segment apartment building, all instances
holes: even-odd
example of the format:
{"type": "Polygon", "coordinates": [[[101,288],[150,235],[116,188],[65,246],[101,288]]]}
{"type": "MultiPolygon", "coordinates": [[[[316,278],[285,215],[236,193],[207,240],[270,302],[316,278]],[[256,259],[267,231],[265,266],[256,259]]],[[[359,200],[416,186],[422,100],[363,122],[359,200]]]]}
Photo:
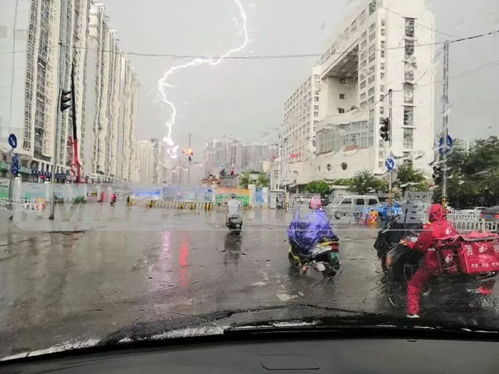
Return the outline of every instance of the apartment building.
{"type": "Polygon", "coordinates": [[[137,158],[138,180],[141,184],[148,185],[161,185],[167,183],[167,172],[168,170],[166,156],[166,150],[165,143],[157,139],[152,139],[148,140],[137,141],[137,158]]]}
{"type": "Polygon", "coordinates": [[[325,52],[312,70],[312,77],[285,103],[284,122],[281,132],[283,147],[282,162],[287,164],[288,175],[281,177],[293,184],[301,184],[316,179],[331,179],[352,177],[358,171],[366,169],[378,174],[385,173],[384,162],[389,153],[413,161],[418,169],[429,170],[428,163],[433,159],[434,129],[434,78],[429,68],[434,61],[434,16],[426,7],[424,0],[405,2],[394,0],[369,0],[347,17],[336,33],[330,38],[325,52]],[[390,102],[388,91],[392,90],[390,143],[384,142],[379,135],[381,121],[389,115],[390,102]],[[306,137],[307,125],[314,136],[306,137]],[[301,151],[309,146],[310,153],[301,151]]]}
{"type": "Polygon", "coordinates": [[[62,181],[71,179],[71,164],[74,159],[72,141],[76,136],[79,141],[79,157],[83,165],[82,173],[85,181],[92,182],[131,181],[136,178],[136,145],[135,134],[137,78],[124,52],[119,48],[116,32],[109,27],[109,22],[102,4],[89,0],[52,1],[48,0],[4,0],[0,5],[0,118],[0,147],[4,162],[0,167],[4,175],[7,171],[6,162],[9,162],[7,138],[10,133],[16,134],[19,146],[16,151],[20,154],[22,179],[39,181],[51,176],[54,154],[54,143],[58,146],[56,176],[62,181]],[[57,121],[59,88],[70,90],[72,73],[75,81],[76,119],[70,109],[63,112],[57,121]],[[56,144],[56,124],[58,123],[56,144]]]}

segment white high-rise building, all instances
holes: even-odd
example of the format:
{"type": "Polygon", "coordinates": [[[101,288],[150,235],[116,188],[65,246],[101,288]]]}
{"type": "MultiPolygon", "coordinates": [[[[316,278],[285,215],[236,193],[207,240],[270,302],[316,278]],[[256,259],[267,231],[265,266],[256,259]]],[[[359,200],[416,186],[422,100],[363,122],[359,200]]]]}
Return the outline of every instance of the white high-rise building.
{"type": "Polygon", "coordinates": [[[344,21],[330,40],[320,61],[313,67],[311,75],[285,103],[284,121],[281,130],[282,162],[287,164],[277,170],[286,170],[286,175],[281,176],[285,184],[303,184],[315,179],[331,179],[352,177],[357,171],[366,169],[378,174],[385,173],[384,162],[390,152],[399,157],[414,161],[415,167],[428,170],[428,164],[433,158],[434,130],[434,80],[431,67],[434,60],[434,16],[426,7],[425,0],[414,0],[409,2],[394,0],[371,0],[366,2],[344,21]],[[391,141],[387,144],[379,137],[380,122],[389,116],[389,90],[392,90],[391,141]]]}
{"type": "Polygon", "coordinates": [[[95,3],[90,7],[87,43],[88,48],[85,70],[85,75],[87,80],[85,97],[87,110],[84,125],[84,139],[82,143],[81,152],[85,173],[91,180],[106,181],[134,181],[136,177],[136,149],[135,124],[137,113],[137,92],[138,86],[136,74],[125,54],[119,48],[115,31],[110,28],[103,4],[95,3]]]}
{"type": "Polygon", "coordinates": [[[7,138],[10,133],[16,134],[18,141],[17,151],[21,160],[21,174],[25,180],[31,178],[31,170],[48,170],[53,156],[53,149],[57,99],[57,76],[59,67],[58,38],[59,40],[61,10],[59,3],[47,0],[5,0],[0,3],[0,144],[4,161],[8,161],[6,153],[9,149],[7,138]]]}
{"type": "MultiPolygon", "coordinates": [[[[74,73],[76,105],[76,117],[74,121],[71,109],[61,113],[57,134],[57,174],[62,181],[67,179],[74,159],[72,141],[77,136],[79,143],[79,157],[83,166],[83,176],[86,181],[131,181],[136,179],[135,150],[135,131],[137,78],[124,53],[120,50],[115,32],[109,28],[103,5],[90,0],[53,1],[49,0],[2,0],[0,4],[0,118],[0,146],[4,161],[9,161],[7,139],[10,132],[17,135],[23,180],[40,180],[52,169],[57,118],[59,87],[68,91],[71,87],[71,74],[74,73]]],[[[7,174],[5,167],[0,174],[7,174]]]]}
{"type": "Polygon", "coordinates": [[[166,148],[164,142],[157,139],[152,139],[148,140],[137,141],[137,157],[138,183],[146,185],[161,185],[167,183],[167,171],[166,148]]]}

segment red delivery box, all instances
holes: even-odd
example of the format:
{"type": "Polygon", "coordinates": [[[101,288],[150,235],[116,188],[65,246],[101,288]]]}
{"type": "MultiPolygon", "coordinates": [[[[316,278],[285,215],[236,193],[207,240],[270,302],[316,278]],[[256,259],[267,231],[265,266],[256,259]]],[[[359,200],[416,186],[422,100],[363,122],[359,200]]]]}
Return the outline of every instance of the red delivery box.
{"type": "Polygon", "coordinates": [[[460,265],[459,256],[461,245],[461,235],[451,235],[453,236],[448,236],[437,239],[434,245],[436,250],[440,265],[440,269],[443,273],[452,274],[461,273],[460,265]]]}
{"type": "Polygon", "coordinates": [[[459,266],[462,273],[467,274],[472,274],[496,271],[499,271],[499,235],[490,233],[485,233],[473,232],[467,235],[462,235],[460,239],[460,247],[458,251],[459,266]]]}

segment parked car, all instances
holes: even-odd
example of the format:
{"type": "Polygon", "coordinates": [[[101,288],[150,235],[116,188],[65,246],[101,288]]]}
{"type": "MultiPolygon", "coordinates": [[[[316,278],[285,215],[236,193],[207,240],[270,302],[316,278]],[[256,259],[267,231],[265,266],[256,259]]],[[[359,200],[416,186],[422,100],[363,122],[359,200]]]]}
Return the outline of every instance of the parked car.
{"type": "Polygon", "coordinates": [[[375,206],[379,204],[379,200],[377,196],[373,195],[350,195],[341,197],[334,200],[328,207],[329,214],[333,217],[337,219],[348,215],[353,216],[357,215],[361,215],[364,209],[369,208],[375,206]]]}
{"type": "Polygon", "coordinates": [[[499,205],[496,205],[482,210],[480,215],[482,219],[486,221],[499,222],[499,205]]]}

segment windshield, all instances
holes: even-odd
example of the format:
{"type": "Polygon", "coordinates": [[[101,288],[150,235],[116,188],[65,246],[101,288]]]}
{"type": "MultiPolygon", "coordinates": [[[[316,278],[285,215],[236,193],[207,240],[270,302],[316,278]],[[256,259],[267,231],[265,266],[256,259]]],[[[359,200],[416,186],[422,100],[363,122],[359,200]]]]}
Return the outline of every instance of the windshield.
{"type": "MultiPolygon", "coordinates": [[[[58,346],[62,349],[94,344],[138,324],[170,323],[189,317],[193,325],[210,313],[264,309],[269,320],[283,320],[282,308],[308,304],[325,308],[321,313],[371,313],[400,321],[418,319],[431,326],[446,322],[474,328],[498,328],[496,275],[499,270],[498,210],[499,196],[499,2],[492,0],[458,2],[450,0],[318,0],[310,1],[214,0],[210,1],[134,0],[23,1],[0,0],[0,315],[1,357],[58,346]]],[[[306,318],[295,310],[292,319],[306,318]]]]}

